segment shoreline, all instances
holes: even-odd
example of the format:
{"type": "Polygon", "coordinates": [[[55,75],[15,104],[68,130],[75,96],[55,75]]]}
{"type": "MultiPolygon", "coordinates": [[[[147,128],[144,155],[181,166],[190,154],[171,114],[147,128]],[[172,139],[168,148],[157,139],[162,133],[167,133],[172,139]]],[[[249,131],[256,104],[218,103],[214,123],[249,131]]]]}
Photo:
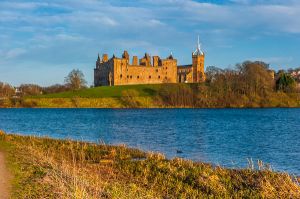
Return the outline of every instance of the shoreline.
{"type": "Polygon", "coordinates": [[[17,178],[12,186],[12,196],[18,198],[33,196],[43,197],[47,196],[60,197],[71,197],[77,194],[91,198],[96,198],[105,196],[109,198],[151,198],[206,197],[238,198],[246,196],[272,198],[276,196],[300,198],[300,187],[296,180],[284,173],[274,172],[266,165],[262,163],[258,166],[241,169],[231,169],[200,162],[195,162],[178,158],[166,159],[163,154],[147,152],[127,147],[123,145],[117,146],[98,144],[68,140],[53,139],[45,137],[22,136],[14,134],[0,133],[0,148],[6,153],[10,169],[17,178]],[[20,191],[20,185],[24,186],[20,191]]]}
{"type": "Polygon", "coordinates": [[[103,109],[122,110],[128,110],[132,109],[143,110],[148,109],[152,110],[157,109],[170,109],[168,110],[177,109],[197,109],[210,110],[229,109],[299,109],[300,107],[300,106],[292,107],[284,107],[286,106],[279,107],[275,107],[269,106],[271,107],[212,107],[208,108],[200,107],[136,107],[132,108],[128,107],[0,107],[0,109],[103,109]]]}
{"type": "MultiPolygon", "coordinates": [[[[48,135],[23,134],[14,132],[5,132],[1,130],[0,131],[0,136],[1,138],[1,133],[8,135],[27,138],[27,137],[35,139],[47,139],[53,141],[78,143],[92,145],[105,145],[111,147],[124,147],[129,149],[130,150],[136,150],[141,152],[144,154],[156,154],[164,156],[167,160],[178,159],[176,158],[181,159],[185,161],[210,165],[215,168],[220,167],[227,169],[234,170],[241,170],[249,168],[247,167],[240,166],[234,167],[226,166],[214,163],[215,162],[209,162],[197,160],[193,160],[188,158],[183,158],[175,156],[170,158],[167,158],[165,154],[163,152],[157,151],[153,151],[136,147],[127,145],[128,144],[120,142],[118,143],[111,144],[107,144],[102,140],[98,141],[91,141],[79,139],[75,139],[70,137],[61,138],[48,136],[48,135]]],[[[266,165],[270,166],[270,170],[273,172],[278,173],[282,173],[294,176],[298,178],[300,183],[300,172],[299,175],[283,170],[273,170],[271,165],[267,162],[266,165]]],[[[248,167],[249,165],[249,161],[253,162],[252,158],[246,158],[244,159],[248,161],[248,167]]],[[[258,161],[262,162],[261,160],[257,160],[254,162],[258,162],[258,161]]]]}

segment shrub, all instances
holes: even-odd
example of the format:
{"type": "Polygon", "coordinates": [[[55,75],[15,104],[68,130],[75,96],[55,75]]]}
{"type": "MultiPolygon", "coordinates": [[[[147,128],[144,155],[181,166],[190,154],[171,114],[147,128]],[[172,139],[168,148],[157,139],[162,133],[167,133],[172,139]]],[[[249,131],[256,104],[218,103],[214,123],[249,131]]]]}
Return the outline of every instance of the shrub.
{"type": "Polygon", "coordinates": [[[140,105],[139,100],[138,102],[137,98],[139,95],[139,94],[136,90],[130,89],[122,91],[121,96],[121,101],[124,105],[125,107],[132,108],[138,108],[140,105]]]}
{"type": "Polygon", "coordinates": [[[192,107],[196,104],[194,103],[196,98],[194,95],[194,93],[190,86],[187,84],[163,84],[158,92],[160,98],[161,98],[165,105],[174,106],[188,107],[192,107]]]}
{"type": "Polygon", "coordinates": [[[296,83],[294,79],[290,75],[283,72],[284,73],[280,73],[279,77],[276,82],[276,86],[277,90],[280,90],[286,92],[294,92],[296,89],[296,83]]]}

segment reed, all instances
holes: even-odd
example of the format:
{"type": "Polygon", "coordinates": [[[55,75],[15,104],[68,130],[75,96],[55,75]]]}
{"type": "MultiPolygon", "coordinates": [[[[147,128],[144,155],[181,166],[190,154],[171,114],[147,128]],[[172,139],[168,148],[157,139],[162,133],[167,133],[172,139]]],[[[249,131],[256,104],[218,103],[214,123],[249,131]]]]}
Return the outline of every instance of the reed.
{"type": "Polygon", "coordinates": [[[230,169],[199,162],[194,162],[177,158],[169,160],[162,154],[144,152],[137,149],[131,149],[123,145],[117,146],[90,143],[68,140],[59,140],[47,138],[13,135],[0,133],[0,146],[6,151],[10,165],[14,165],[12,170],[17,178],[13,185],[13,198],[210,198],[300,198],[300,188],[297,179],[284,173],[273,172],[268,165],[260,161],[255,166],[252,160],[249,168],[241,169],[230,169]]]}

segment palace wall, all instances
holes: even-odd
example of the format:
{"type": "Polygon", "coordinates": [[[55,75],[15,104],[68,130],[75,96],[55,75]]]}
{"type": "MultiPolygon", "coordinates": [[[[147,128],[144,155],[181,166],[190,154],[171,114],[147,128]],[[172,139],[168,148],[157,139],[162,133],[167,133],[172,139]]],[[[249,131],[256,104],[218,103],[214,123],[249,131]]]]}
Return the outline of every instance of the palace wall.
{"type": "Polygon", "coordinates": [[[147,66],[139,65],[130,65],[123,59],[115,59],[114,70],[114,85],[118,85],[141,84],[149,84],[172,83],[177,83],[177,60],[171,59],[173,60],[163,60],[161,66],[152,66],[150,62],[145,62],[147,66]]]}
{"type": "Polygon", "coordinates": [[[183,66],[178,66],[177,69],[177,77],[178,75],[177,82],[180,83],[189,83],[193,82],[192,67],[192,65],[185,65],[183,66]]]}

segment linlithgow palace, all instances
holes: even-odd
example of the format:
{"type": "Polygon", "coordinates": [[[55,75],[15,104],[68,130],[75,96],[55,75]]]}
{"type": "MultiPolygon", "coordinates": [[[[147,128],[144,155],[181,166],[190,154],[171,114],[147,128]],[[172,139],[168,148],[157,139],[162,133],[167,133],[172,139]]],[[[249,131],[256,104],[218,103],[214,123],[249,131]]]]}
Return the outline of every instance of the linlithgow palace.
{"type": "Polygon", "coordinates": [[[196,50],[192,54],[192,64],[188,65],[177,65],[177,60],[172,55],[172,54],[165,59],[162,59],[158,56],[150,56],[146,53],[143,58],[139,59],[137,56],[133,56],[131,62],[128,52],[124,51],[121,58],[114,56],[109,58],[107,54],[103,54],[102,59],[98,54],[98,58],[96,62],[96,67],[94,70],[94,86],[110,86],[119,85],[142,84],[178,83],[193,83],[202,82],[205,80],[204,65],[205,55],[202,50],[198,38],[198,44],[196,50]]]}

